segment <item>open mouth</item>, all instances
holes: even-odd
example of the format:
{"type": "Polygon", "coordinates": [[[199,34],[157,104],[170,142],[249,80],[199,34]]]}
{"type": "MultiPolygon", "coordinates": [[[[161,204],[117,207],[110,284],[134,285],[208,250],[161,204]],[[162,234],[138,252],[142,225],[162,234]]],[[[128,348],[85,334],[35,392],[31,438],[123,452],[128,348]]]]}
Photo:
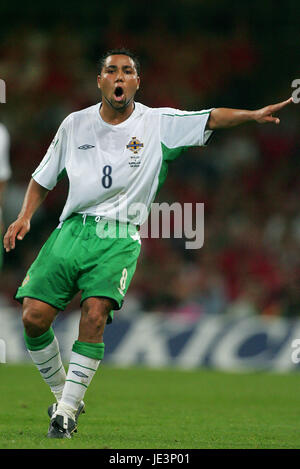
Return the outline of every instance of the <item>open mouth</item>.
{"type": "Polygon", "coordinates": [[[118,86],[117,86],[114,92],[115,100],[118,101],[122,101],[124,97],[124,92],[122,87],[118,86]]]}

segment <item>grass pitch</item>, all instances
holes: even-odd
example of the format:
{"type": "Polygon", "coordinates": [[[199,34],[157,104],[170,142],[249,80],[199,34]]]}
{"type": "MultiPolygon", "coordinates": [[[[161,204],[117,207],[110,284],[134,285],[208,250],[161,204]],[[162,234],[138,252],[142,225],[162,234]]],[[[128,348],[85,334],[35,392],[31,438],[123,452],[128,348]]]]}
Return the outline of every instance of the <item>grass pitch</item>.
{"type": "Polygon", "coordinates": [[[0,369],[0,448],[19,449],[68,448],[105,449],[195,449],[300,448],[299,428],[300,424],[299,385],[300,377],[296,374],[270,374],[266,373],[234,374],[203,370],[192,371],[158,370],[140,368],[118,369],[102,364],[85,395],[86,414],[80,416],[78,433],[70,440],[48,440],[46,436],[48,425],[47,406],[53,402],[52,394],[33,365],[13,365],[1,364],[0,369]]]}

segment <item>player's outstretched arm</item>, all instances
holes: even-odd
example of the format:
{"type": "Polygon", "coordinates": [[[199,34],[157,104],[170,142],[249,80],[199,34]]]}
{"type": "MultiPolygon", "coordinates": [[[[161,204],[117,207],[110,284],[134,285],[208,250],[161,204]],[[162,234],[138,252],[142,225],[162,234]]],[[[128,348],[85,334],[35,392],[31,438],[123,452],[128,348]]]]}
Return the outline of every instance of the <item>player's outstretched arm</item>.
{"type": "Polygon", "coordinates": [[[16,221],[11,224],[7,230],[3,242],[6,252],[9,252],[10,250],[15,248],[15,244],[16,236],[18,240],[22,240],[27,233],[29,232],[30,228],[30,222],[33,215],[38,208],[44,200],[48,192],[49,191],[37,183],[34,179],[31,179],[26,192],[21,210],[16,221]]]}
{"type": "Polygon", "coordinates": [[[287,100],[273,105],[269,105],[265,107],[258,110],[252,110],[254,111],[226,108],[217,108],[211,111],[209,119],[207,124],[207,128],[213,130],[220,128],[228,128],[242,124],[248,122],[267,123],[271,123],[280,124],[280,119],[272,115],[276,113],[289,104],[293,102],[292,97],[287,100]]]}

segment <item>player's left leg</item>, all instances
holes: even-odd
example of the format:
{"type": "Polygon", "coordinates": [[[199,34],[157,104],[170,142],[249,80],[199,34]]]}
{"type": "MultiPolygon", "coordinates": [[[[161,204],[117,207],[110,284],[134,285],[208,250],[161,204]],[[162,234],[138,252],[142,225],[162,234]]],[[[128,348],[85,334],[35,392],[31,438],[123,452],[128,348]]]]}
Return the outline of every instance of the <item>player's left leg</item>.
{"type": "MultiPolygon", "coordinates": [[[[76,413],[87,389],[104,355],[104,350],[103,335],[108,316],[114,305],[113,301],[107,298],[95,297],[91,297],[83,301],[82,305],[78,339],[73,346],[69,367],[62,396],[52,420],[58,419],[58,424],[61,425],[60,421],[64,421],[67,435],[76,429],[76,413]]],[[[54,437],[61,437],[54,431],[47,436],[54,437]]]]}

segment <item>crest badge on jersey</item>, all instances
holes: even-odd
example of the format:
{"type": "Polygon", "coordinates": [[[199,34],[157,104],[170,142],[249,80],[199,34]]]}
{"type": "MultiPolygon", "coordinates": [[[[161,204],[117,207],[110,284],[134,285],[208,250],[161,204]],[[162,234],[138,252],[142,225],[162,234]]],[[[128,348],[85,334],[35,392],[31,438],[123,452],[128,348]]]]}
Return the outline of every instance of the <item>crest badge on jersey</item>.
{"type": "Polygon", "coordinates": [[[129,166],[132,167],[139,167],[141,163],[139,152],[144,146],[145,145],[136,138],[138,137],[132,137],[128,144],[127,143],[126,148],[130,150],[133,154],[130,157],[129,166]]]}

